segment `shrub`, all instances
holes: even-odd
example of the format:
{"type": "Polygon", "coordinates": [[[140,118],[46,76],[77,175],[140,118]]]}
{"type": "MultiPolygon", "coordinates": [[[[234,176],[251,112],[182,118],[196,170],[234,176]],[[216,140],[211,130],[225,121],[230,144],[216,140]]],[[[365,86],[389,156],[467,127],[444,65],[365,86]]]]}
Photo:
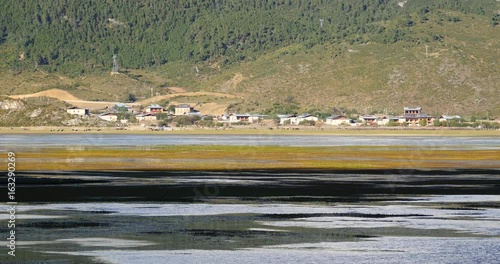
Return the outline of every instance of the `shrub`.
{"type": "Polygon", "coordinates": [[[215,126],[215,123],[211,120],[201,120],[197,122],[198,127],[199,126],[206,127],[211,127],[215,126]]]}
{"type": "Polygon", "coordinates": [[[419,122],[419,126],[423,127],[427,126],[428,122],[427,119],[421,119],[419,122]]]}
{"type": "Polygon", "coordinates": [[[310,126],[315,126],[316,122],[312,120],[304,120],[300,122],[299,125],[310,126]]]}
{"type": "Polygon", "coordinates": [[[237,122],[231,124],[233,125],[250,125],[250,123],[241,121],[237,122]]]}
{"type": "Polygon", "coordinates": [[[177,116],[172,119],[172,122],[178,123],[177,124],[178,127],[183,126],[188,126],[193,125],[196,121],[200,120],[200,117],[198,116],[193,116],[184,115],[180,116],[177,116]]]}

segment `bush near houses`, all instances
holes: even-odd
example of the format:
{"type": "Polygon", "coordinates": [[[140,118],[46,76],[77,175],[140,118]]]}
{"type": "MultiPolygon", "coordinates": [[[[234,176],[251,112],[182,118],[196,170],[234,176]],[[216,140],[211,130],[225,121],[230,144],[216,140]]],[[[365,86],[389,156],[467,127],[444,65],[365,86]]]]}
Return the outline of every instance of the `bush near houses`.
{"type": "Polygon", "coordinates": [[[299,122],[299,125],[308,126],[314,126],[316,125],[316,121],[310,120],[306,120],[299,122]]]}
{"type": "Polygon", "coordinates": [[[195,124],[195,122],[200,120],[201,118],[200,116],[190,115],[191,116],[185,115],[181,115],[183,116],[176,116],[170,119],[168,119],[169,123],[172,123],[176,125],[174,126],[181,127],[190,126],[195,124]]]}

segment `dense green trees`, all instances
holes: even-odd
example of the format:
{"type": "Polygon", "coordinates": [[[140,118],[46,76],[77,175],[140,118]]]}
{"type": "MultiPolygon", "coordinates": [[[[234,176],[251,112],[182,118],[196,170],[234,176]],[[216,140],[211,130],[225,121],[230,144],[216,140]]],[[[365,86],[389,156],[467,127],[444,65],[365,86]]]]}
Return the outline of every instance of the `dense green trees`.
{"type": "MultiPolygon", "coordinates": [[[[113,54],[117,54],[120,66],[126,68],[143,68],[152,67],[176,60],[202,61],[213,60],[229,63],[254,57],[264,52],[302,41],[307,48],[321,43],[378,41],[388,43],[410,39],[408,28],[426,20],[426,15],[438,9],[445,9],[494,16],[493,11],[498,9],[498,3],[486,0],[468,1],[445,0],[435,1],[418,0],[408,1],[403,8],[393,0],[363,0],[359,1],[341,0],[332,1],[320,0],[256,0],[252,1],[222,0],[189,0],[167,1],[145,0],[138,1],[122,0],[93,1],[87,0],[54,0],[50,1],[34,0],[0,0],[0,45],[13,45],[22,59],[22,63],[11,61],[12,67],[42,67],[46,70],[78,74],[91,69],[111,69],[113,54]],[[392,19],[402,15],[402,22],[393,28],[387,28],[380,22],[392,19]],[[418,20],[403,17],[411,13],[421,14],[418,20]]],[[[496,16],[491,24],[497,24],[496,16]]]]}

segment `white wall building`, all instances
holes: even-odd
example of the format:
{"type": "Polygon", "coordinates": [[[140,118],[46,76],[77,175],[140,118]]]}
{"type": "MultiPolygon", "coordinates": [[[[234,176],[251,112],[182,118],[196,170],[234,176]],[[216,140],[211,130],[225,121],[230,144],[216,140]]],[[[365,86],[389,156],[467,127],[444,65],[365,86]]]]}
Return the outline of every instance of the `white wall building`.
{"type": "Polygon", "coordinates": [[[158,120],[156,116],[152,114],[147,113],[145,114],[139,114],[135,116],[137,121],[140,122],[150,122],[158,120]]]}
{"type": "Polygon", "coordinates": [[[350,125],[352,122],[353,121],[345,116],[339,115],[335,116],[331,116],[326,118],[325,120],[325,124],[328,125],[338,126],[345,125],[350,125]]]}
{"type": "Polygon", "coordinates": [[[106,121],[113,122],[115,122],[119,119],[116,118],[118,118],[116,114],[110,113],[104,113],[99,115],[98,116],[98,117],[106,121]]]}
{"type": "Polygon", "coordinates": [[[299,115],[298,116],[294,114],[292,115],[278,115],[278,117],[280,120],[280,124],[283,125],[287,124],[292,125],[298,125],[302,122],[305,121],[312,121],[317,122],[319,119],[316,117],[306,113],[305,114],[299,115]]]}
{"type": "Polygon", "coordinates": [[[72,107],[72,108],[67,109],[67,113],[74,115],[78,115],[82,116],[89,115],[89,109],[80,108],[76,107],[72,107]]]}

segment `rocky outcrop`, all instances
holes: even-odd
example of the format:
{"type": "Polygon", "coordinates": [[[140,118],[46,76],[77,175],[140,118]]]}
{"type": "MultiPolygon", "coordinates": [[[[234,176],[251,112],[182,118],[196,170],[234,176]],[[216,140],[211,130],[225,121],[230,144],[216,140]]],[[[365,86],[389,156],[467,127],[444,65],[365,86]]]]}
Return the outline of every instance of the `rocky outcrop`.
{"type": "Polygon", "coordinates": [[[0,109],[5,110],[22,110],[26,108],[25,103],[19,100],[2,100],[4,101],[0,101],[0,109]]]}

